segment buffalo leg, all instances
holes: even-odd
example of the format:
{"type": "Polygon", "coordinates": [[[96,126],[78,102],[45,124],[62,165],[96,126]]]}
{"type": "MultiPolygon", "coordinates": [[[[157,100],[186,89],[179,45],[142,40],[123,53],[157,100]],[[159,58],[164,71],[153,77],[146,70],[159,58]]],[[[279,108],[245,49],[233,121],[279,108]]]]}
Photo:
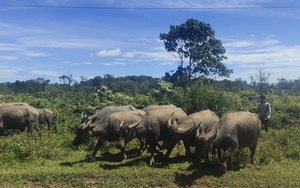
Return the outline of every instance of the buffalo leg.
{"type": "Polygon", "coordinates": [[[185,154],[187,159],[185,159],[189,162],[193,161],[192,160],[192,154],[190,148],[190,144],[184,142],[185,152],[185,154]]]}
{"type": "Polygon", "coordinates": [[[127,156],[125,152],[125,147],[121,147],[123,148],[120,148],[122,155],[123,153],[123,158],[122,163],[126,162],[127,158],[127,156]]]}
{"type": "Polygon", "coordinates": [[[156,142],[150,142],[152,143],[147,143],[149,146],[149,148],[151,156],[149,165],[152,166],[153,163],[155,163],[154,154],[155,152],[161,159],[163,155],[162,152],[159,151],[158,143],[156,142]]]}
{"type": "Polygon", "coordinates": [[[217,149],[218,154],[218,158],[221,163],[222,161],[222,150],[219,146],[217,149]]]}
{"type": "Polygon", "coordinates": [[[168,158],[170,156],[171,152],[177,143],[174,145],[170,146],[164,156],[166,158],[168,158]]]}
{"type": "Polygon", "coordinates": [[[42,136],[42,132],[41,129],[37,126],[34,127],[34,128],[39,134],[39,136],[42,136]]]}
{"type": "Polygon", "coordinates": [[[154,155],[155,147],[157,146],[152,147],[154,146],[151,144],[149,144],[150,156],[151,154],[150,159],[149,165],[152,166],[153,163],[155,163],[154,155]]]}
{"type": "Polygon", "coordinates": [[[256,144],[255,144],[251,146],[250,149],[250,154],[251,162],[251,166],[254,166],[255,165],[254,162],[255,164],[254,160],[256,159],[254,159],[256,148],[256,144]]]}
{"type": "Polygon", "coordinates": [[[31,122],[28,122],[27,127],[27,131],[28,135],[32,135],[33,129],[35,129],[39,134],[39,136],[42,136],[42,132],[39,126],[40,126],[38,122],[36,121],[37,122],[33,121],[29,121],[31,122]]]}
{"type": "Polygon", "coordinates": [[[140,144],[140,146],[138,155],[142,155],[146,153],[147,151],[147,146],[145,138],[139,138],[140,144]]]}
{"type": "Polygon", "coordinates": [[[227,171],[227,163],[228,159],[230,160],[229,167],[231,166],[231,155],[234,150],[236,147],[235,143],[234,145],[233,143],[228,149],[224,151],[223,160],[221,166],[222,164],[221,169],[221,173],[226,173],[227,171]]]}
{"type": "Polygon", "coordinates": [[[0,117],[0,135],[3,135],[4,131],[3,121],[0,117]]]}
{"type": "Polygon", "coordinates": [[[101,138],[100,137],[94,149],[94,151],[92,155],[93,158],[94,156],[95,158],[96,154],[105,141],[105,139],[101,138]]]}
{"type": "Polygon", "coordinates": [[[57,131],[57,127],[55,122],[52,122],[52,126],[54,129],[55,133],[59,132],[57,131]]]}

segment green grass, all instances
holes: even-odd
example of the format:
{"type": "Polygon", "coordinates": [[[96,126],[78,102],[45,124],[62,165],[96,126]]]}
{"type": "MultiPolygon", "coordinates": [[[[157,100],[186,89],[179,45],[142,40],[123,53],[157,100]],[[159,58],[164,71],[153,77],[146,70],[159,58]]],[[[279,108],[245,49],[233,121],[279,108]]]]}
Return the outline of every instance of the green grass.
{"type": "Polygon", "coordinates": [[[143,156],[135,157],[137,142],[130,143],[128,151],[129,157],[127,163],[121,163],[122,157],[118,149],[114,148],[114,144],[108,144],[100,151],[94,160],[88,159],[87,154],[91,154],[91,146],[94,142],[88,144],[75,149],[70,145],[74,135],[67,133],[62,133],[58,135],[46,134],[41,139],[37,136],[29,137],[25,134],[19,134],[0,138],[0,147],[1,151],[0,158],[0,187],[116,187],[225,187],[300,187],[300,182],[297,180],[300,173],[300,163],[295,156],[290,154],[300,149],[289,140],[294,137],[290,132],[298,132],[292,129],[289,131],[272,131],[269,133],[263,133],[257,150],[257,164],[255,169],[249,168],[249,157],[247,149],[236,151],[233,157],[234,164],[233,168],[223,175],[219,175],[219,166],[217,163],[209,164],[202,162],[198,164],[187,164],[184,160],[184,152],[183,145],[177,146],[172,153],[171,157],[166,161],[158,162],[152,167],[148,166],[149,158],[149,153],[143,156]],[[285,143],[287,148],[295,148],[290,149],[285,152],[285,143]],[[289,139],[285,138],[286,134],[290,136],[289,139]],[[273,151],[280,152],[280,154],[272,153],[273,151]]]}

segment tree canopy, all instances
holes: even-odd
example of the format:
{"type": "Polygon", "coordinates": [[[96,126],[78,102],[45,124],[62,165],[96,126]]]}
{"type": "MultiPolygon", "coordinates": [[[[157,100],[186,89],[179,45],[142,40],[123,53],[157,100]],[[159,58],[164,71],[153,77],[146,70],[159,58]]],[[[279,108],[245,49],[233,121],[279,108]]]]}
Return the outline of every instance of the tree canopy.
{"type": "Polygon", "coordinates": [[[228,77],[232,72],[232,70],[229,70],[222,61],[228,58],[224,55],[226,51],[222,44],[220,40],[215,38],[215,31],[211,28],[210,24],[205,23],[194,19],[188,19],[185,23],[175,26],[171,24],[169,33],[160,33],[160,40],[164,41],[165,49],[169,52],[174,53],[179,63],[177,70],[172,76],[167,72],[165,76],[166,80],[180,85],[185,84],[190,84],[193,77],[202,76],[216,75],[222,77],[228,77]],[[187,67],[183,63],[187,61],[187,67]]]}

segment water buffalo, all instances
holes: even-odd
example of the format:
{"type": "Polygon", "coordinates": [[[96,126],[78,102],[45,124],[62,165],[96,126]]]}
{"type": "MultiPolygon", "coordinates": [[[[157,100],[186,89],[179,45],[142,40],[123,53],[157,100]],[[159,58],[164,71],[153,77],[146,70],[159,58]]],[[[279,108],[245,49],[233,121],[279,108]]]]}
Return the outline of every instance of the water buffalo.
{"type": "Polygon", "coordinates": [[[57,132],[57,128],[56,124],[54,120],[53,112],[49,109],[37,109],[39,112],[39,123],[40,125],[46,123],[48,127],[48,131],[49,130],[51,129],[51,126],[55,131],[56,132],[57,132]]]}
{"type": "MultiPolygon", "coordinates": [[[[77,130],[77,134],[73,142],[73,146],[77,146],[85,142],[91,137],[100,137],[95,147],[93,152],[92,157],[95,157],[97,152],[106,140],[110,142],[119,140],[120,134],[120,128],[122,125],[131,124],[138,121],[145,113],[144,111],[140,110],[133,110],[135,111],[130,111],[114,112],[109,114],[98,121],[93,123],[92,124],[92,119],[91,119],[86,123],[80,126],[77,130]]],[[[120,148],[123,155],[123,160],[124,162],[127,158],[127,157],[125,153],[125,147],[121,147],[123,148],[120,148]]]]}
{"type": "Polygon", "coordinates": [[[39,128],[39,121],[38,123],[39,114],[38,110],[33,107],[29,106],[19,106],[10,105],[6,106],[0,106],[0,134],[3,134],[4,130],[8,130],[12,129],[14,130],[18,130],[22,132],[27,128],[28,135],[29,134],[31,134],[33,129],[34,129],[39,132],[40,136],[42,134],[40,129],[39,128]]]}
{"type": "Polygon", "coordinates": [[[130,105],[125,105],[127,106],[108,106],[101,108],[103,109],[97,110],[97,111],[94,115],[90,116],[84,115],[84,113],[81,114],[81,117],[82,123],[86,123],[90,120],[92,120],[92,124],[93,123],[97,121],[98,121],[105,116],[113,112],[126,111],[130,111],[137,110],[136,108],[130,105]]]}
{"type": "Polygon", "coordinates": [[[241,111],[237,111],[233,112],[230,112],[223,114],[216,126],[213,130],[205,134],[200,134],[196,136],[195,162],[199,162],[209,151],[211,145],[218,150],[218,156],[221,162],[221,172],[226,174],[227,168],[227,160],[230,168],[231,162],[231,155],[235,148],[249,147],[251,155],[251,165],[254,165],[254,157],[257,144],[261,129],[261,122],[257,114],[241,111]],[[223,158],[221,158],[221,149],[224,151],[223,158]]]}
{"type": "Polygon", "coordinates": [[[0,103],[0,107],[5,106],[31,106],[27,103],[23,102],[10,102],[8,103],[0,103]]]}
{"type": "Polygon", "coordinates": [[[199,131],[199,126],[200,128],[200,133],[203,134],[209,132],[214,125],[219,121],[219,117],[217,116],[215,112],[208,110],[201,110],[203,111],[196,112],[191,114],[184,118],[181,124],[177,124],[177,121],[171,122],[171,118],[169,119],[168,124],[168,128],[171,136],[166,139],[163,143],[160,149],[167,149],[170,147],[172,147],[181,140],[183,140],[186,152],[186,156],[188,161],[192,160],[191,156],[192,156],[190,148],[191,146],[195,146],[196,135],[198,134],[197,131],[199,131]]]}
{"type": "MultiPolygon", "coordinates": [[[[157,148],[158,144],[158,141],[162,141],[166,140],[169,135],[167,126],[168,120],[172,114],[172,120],[178,120],[178,122],[182,122],[180,121],[187,116],[185,112],[180,108],[164,108],[150,111],[145,115],[141,119],[141,120],[126,127],[122,128],[122,132],[119,140],[119,144],[125,144],[127,139],[132,139],[132,137],[142,137],[146,139],[146,145],[149,145],[151,155],[150,162],[150,166],[155,162],[154,157],[154,152],[158,154],[161,158],[162,155],[157,148]]],[[[173,148],[176,144],[172,148],[170,147],[164,156],[169,156],[173,148]]]]}
{"type": "Polygon", "coordinates": [[[149,105],[143,108],[142,110],[146,112],[147,113],[150,111],[158,109],[169,108],[178,108],[174,105],[170,104],[171,105],[149,105]]]}

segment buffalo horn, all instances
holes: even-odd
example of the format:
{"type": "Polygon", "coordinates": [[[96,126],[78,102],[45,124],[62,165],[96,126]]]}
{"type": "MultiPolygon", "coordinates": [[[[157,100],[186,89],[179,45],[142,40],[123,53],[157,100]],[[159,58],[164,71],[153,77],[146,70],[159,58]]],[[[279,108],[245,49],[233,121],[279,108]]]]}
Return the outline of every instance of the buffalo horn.
{"type": "Polygon", "coordinates": [[[194,119],[191,124],[189,124],[191,125],[185,128],[178,127],[177,129],[173,129],[176,130],[177,133],[182,134],[186,133],[186,132],[190,131],[194,123],[194,119]]]}
{"type": "Polygon", "coordinates": [[[200,122],[200,124],[198,126],[196,133],[196,137],[198,137],[198,136],[203,134],[205,129],[205,128],[202,122],[200,122]]]}
{"type": "Polygon", "coordinates": [[[120,124],[120,129],[123,125],[124,121],[123,120],[120,124]]]}
{"type": "Polygon", "coordinates": [[[205,140],[205,141],[212,142],[217,136],[217,128],[214,129],[216,130],[211,130],[208,134],[207,132],[207,136],[205,140]]]}
{"type": "Polygon", "coordinates": [[[136,122],[129,125],[128,128],[131,128],[129,129],[137,127],[141,121],[141,116],[139,120],[139,121],[136,122]]]}
{"type": "Polygon", "coordinates": [[[81,114],[81,118],[82,120],[85,116],[84,117],[84,112],[82,112],[81,114]]]}
{"type": "Polygon", "coordinates": [[[85,124],[82,126],[82,130],[86,130],[87,129],[90,127],[90,124],[85,124]]]}
{"type": "Polygon", "coordinates": [[[175,112],[175,110],[171,115],[168,121],[167,127],[169,128],[173,125],[172,124],[171,120],[175,112]]]}
{"type": "Polygon", "coordinates": [[[210,130],[208,133],[200,134],[200,125],[197,131],[196,136],[197,137],[202,136],[204,137],[204,141],[207,142],[212,142],[217,136],[217,129],[215,126],[214,129],[210,130]]]}
{"type": "Polygon", "coordinates": [[[175,120],[172,124],[172,119],[171,121],[172,117],[170,117],[168,121],[167,127],[170,128],[172,127],[177,126],[177,122],[175,120]],[[173,124],[174,124],[174,125],[173,126],[173,124]],[[175,126],[175,124],[176,124],[176,125],[175,126]]]}
{"type": "Polygon", "coordinates": [[[92,122],[92,119],[91,119],[87,122],[86,122],[82,128],[83,129],[89,128],[92,122]]]}

